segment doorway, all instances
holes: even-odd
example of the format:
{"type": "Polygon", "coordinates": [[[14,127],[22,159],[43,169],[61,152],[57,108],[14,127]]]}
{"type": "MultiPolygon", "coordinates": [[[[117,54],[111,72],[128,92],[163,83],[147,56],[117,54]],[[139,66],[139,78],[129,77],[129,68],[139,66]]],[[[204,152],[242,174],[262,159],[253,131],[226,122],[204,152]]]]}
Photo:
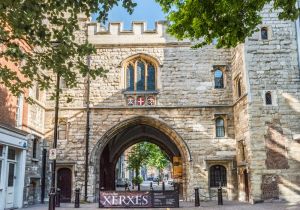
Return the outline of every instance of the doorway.
{"type": "Polygon", "coordinates": [[[71,202],[72,190],[72,173],[71,169],[67,168],[59,168],[57,172],[57,186],[61,191],[61,202],[71,202]]]}
{"type": "Polygon", "coordinates": [[[6,199],[6,203],[5,208],[9,209],[14,207],[15,187],[16,163],[14,162],[8,162],[7,169],[8,173],[7,186],[6,199]]]}
{"type": "Polygon", "coordinates": [[[246,169],[243,171],[244,176],[244,180],[245,194],[245,199],[248,203],[249,201],[249,186],[248,177],[248,173],[246,169]]]}

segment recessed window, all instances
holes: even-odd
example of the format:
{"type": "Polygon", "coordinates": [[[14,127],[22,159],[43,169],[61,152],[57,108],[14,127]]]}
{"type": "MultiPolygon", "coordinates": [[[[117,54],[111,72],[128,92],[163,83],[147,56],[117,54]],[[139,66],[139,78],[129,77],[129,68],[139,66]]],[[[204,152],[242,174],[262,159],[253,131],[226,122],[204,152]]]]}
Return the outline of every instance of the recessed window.
{"type": "Polygon", "coordinates": [[[268,28],[266,27],[262,27],[261,30],[261,39],[264,40],[268,40],[268,28]]]}
{"type": "Polygon", "coordinates": [[[224,88],[224,83],[223,72],[221,70],[217,69],[214,73],[215,88],[217,89],[224,88]]]}
{"type": "Polygon", "coordinates": [[[272,95],[270,91],[269,91],[265,93],[265,101],[266,105],[272,105],[272,95]]]}
{"type": "Polygon", "coordinates": [[[215,165],[210,167],[210,187],[218,187],[223,186],[224,188],[227,184],[227,179],[226,168],[224,166],[220,165],[215,165]]]}
{"type": "Polygon", "coordinates": [[[216,137],[223,137],[225,136],[225,132],[224,119],[221,117],[219,117],[217,118],[215,124],[216,122],[216,137]]]}
{"type": "Polygon", "coordinates": [[[126,90],[129,91],[152,91],[156,90],[156,69],[155,65],[148,61],[140,58],[139,59],[135,59],[129,62],[126,67],[126,90]]]}
{"type": "Polygon", "coordinates": [[[60,88],[66,88],[66,84],[65,80],[61,77],[60,78],[60,85],[59,83],[60,88]]]}
{"type": "Polygon", "coordinates": [[[11,160],[15,160],[16,158],[16,150],[12,148],[9,148],[8,151],[8,159],[11,160]]]}
{"type": "Polygon", "coordinates": [[[237,81],[236,85],[237,93],[238,98],[241,97],[242,93],[241,84],[241,80],[240,77],[237,81]]]}
{"type": "Polygon", "coordinates": [[[58,138],[59,140],[63,140],[67,139],[67,123],[64,121],[60,121],[58,127],[58,138]]]}
{"type": "Polygon", "coordinates": [[[23,95],[21,94],[17,97],[16,112],[16,127],[20,128],[22,126],[22,122],[23,106],[23,95]]]}
{"type": "Polygon", "coordinates": [[[32,158],[37,158],[37,154],[38,140],[37,138],[34,138],[32,144],[32,158]]]}

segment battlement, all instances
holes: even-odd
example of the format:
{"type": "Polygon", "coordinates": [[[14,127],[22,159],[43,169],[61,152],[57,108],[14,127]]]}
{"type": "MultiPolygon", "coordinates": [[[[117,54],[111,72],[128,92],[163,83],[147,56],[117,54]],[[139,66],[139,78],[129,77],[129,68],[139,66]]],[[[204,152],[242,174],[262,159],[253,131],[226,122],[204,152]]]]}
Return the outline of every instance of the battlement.
{"type": "Polygon", "coordinates": [[[123,22],[110,22],[107,29],[98,23],[93,22],[88,24],[88,38],[89,42],[95,45],[137,45],[158,44],[162,44],[178,42],[175,38],[170,36],[166,33],[167,25],[167,21],[159,21],[155,23],[155,29],[151,30],[147,30],[147,22],[137,21],[132,22],[132,30],[123,30],[123,22]]]}

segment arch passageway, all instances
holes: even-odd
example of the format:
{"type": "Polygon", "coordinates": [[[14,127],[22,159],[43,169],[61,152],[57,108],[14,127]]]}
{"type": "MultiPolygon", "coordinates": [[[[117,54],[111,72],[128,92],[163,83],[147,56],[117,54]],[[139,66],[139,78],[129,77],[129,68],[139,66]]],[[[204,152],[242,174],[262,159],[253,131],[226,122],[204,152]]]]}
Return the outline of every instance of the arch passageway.
{"type": "Polygon", "coordinates": [[[155,144],[165,151],[171,162],[174,157],[180,157],[182,161],[182,168],[183,172],[181,178],[177,180],[180,184],[182,188],[182,193],[185,194],[187,178],[186,174],[187,164],[190,160],[190,153],[188,147],[176,131],[160,120],[149,117],[140,116],[126,120],[114,126],[109,130],[105,134],[99,141],[95,147],[91,155],[94,157],[94,163],[96,168],[95,172],[97,177],[99,177],[96,182],[98,187],[97,192],[100,188],[107,190],[115,190],[115,167],[120,155],[129,147],[144,140],[155,144]]]}

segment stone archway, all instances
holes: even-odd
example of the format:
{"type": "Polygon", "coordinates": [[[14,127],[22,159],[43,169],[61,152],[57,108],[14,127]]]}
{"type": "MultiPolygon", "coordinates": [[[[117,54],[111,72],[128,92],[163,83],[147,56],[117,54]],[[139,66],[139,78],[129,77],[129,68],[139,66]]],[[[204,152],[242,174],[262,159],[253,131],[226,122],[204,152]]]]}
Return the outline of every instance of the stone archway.
{"type": "Polygon", "coordinates": [[[142,138],[147,138],[149,141],[158,145],[167,152],[170,157],[175,156],[180,156],[182,160],[182,179],[180,179],[180,183],[182,186],[182,196],[186,199],[187,186],[189,175],[189,167],[191,159],[191,155],[188,146],[176,131],[162,121],[151,117],[137,116],[138,117],[131,118],[119,123],[111,128],[102,136],[93,149],[90,156],[91,160],[90,165],[94,168],[92,176],[93,177],[94,193],[97,195],[101,186],[105,186],[106,188],[113,189],[114,187],[114,183],[108,180],[104,180],[107,175],[113,176],[114,172],[114,168],[101,168],[102,161],[111,161],[111,167],[114,167],[116,159],[128,147],[138,142],[142,138]]]}

